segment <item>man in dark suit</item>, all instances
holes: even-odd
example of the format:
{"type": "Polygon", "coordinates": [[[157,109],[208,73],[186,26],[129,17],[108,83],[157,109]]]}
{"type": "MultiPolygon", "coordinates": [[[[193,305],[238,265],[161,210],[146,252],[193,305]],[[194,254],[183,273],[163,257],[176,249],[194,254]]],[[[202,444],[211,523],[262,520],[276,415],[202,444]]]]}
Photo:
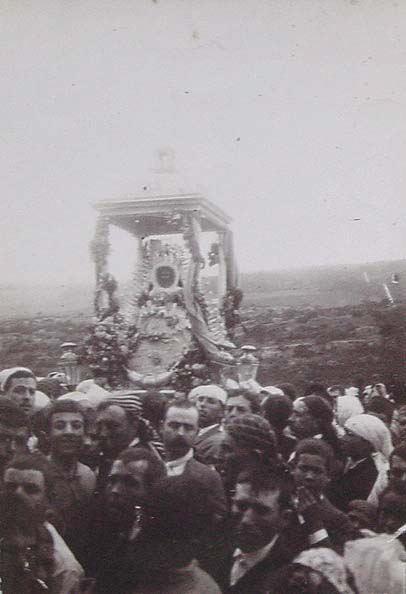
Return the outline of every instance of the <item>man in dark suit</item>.
{"type": "Polygon", "coordinates": [[[162,426],[162,435],[166,458],[167,476],[174,476],[185,475],[196,479],[211,492],[216,512],[221,517],[226,513],[226,502],[221,480],[219,475],[216,471],[194,459],[193,447],[199,428],[198,422],[199,416],[197,408],[190,401],[186,400],[170,404],[166,411],[162,426]]]}
{"type": "MultiPolygon", "coordinates": [[[[226,590],[227,594],[268,594],[272,589],[281,569],[291,562],[298,553],[307,548],[305,533],[293,508],[292,501],[292,482],[288,475],[282,471],[271,470],[266,466],[257,466],[244,471],[238,476],[232,509],[235,520],[234,538],[236,547],[229,565],[229,581],[226,590]]],[[[302,511],[306,516],[305,506],[302,511]]]]}
{"type": "Polygon", "coordinates": [[[162,436],[165,449],[167,476],[182,476],[186,479],[184,485],[198,485],[202,493],[208,496],[209,507],[212,511],[212,517],[207,528],[206,534],[201,534],[201,553],[199,557],[199,562],[203,568],[216,578],[221,569],[225,546],[222,527],[226,516],[227,508],[226,499],[220,476],[216,471],[194,459],[193,445],[199,429],[198,421],[199,415],[197,408],[188,400],[174,402],[169,405],[165,413],[162,425],[162,436]]]}

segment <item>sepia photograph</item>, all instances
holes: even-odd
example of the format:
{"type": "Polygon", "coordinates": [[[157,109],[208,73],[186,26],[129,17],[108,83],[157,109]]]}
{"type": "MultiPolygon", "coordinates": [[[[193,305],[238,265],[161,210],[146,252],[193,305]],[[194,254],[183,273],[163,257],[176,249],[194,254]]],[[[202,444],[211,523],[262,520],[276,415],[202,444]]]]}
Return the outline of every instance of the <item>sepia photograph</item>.
{"type": "Polygon", "coordinates": [[[0,0],[1,65],[0,332],[0,594],[406,594],[406,3],[393,0],[0,0]]]}

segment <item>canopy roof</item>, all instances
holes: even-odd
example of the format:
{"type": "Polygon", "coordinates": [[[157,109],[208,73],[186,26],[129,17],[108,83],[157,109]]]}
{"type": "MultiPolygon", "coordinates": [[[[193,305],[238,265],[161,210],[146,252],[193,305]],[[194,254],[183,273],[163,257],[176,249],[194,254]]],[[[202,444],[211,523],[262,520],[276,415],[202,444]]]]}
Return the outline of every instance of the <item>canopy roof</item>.
{"type": "Polygon", "coordinates": [[[129,199],[98,202],[95,206],[96,210],[103,216],[108,218],[109,222],[135,235],[160,235],[182,233],[181,225],[182,225],[181,217],[175,217],[184,213],[194,213],[199,215],[202,231],[221,231],[226,229],[232,219],[218,207],[200,194],[196,193],[178,195],[157,195],[152,197],[138,196],[129,199]]]}

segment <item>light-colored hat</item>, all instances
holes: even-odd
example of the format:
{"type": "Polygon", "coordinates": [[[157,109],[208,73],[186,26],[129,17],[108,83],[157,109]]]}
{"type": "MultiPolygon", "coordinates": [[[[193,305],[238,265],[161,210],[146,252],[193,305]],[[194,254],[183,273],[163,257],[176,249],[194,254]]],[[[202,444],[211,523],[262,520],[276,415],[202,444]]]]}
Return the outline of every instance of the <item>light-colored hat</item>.
{"type": "Polygon", "coordinates": [[[331,549],[321,547],[306,550],[300,553],[293,561],[293,563],[303,565],[321,573],[336,589],[340,594],[352,594],[353,592],[347,581],[348,574],[346,565],[344,559],[331,549]]]}
{"type": "Polygon", "coordinates": [[[38,411],[44,408],[49,405],[51,401],[49,397],[44,393],[42,391],[36,390],[35,394],[34,405],[34,411],[38,411]]]}
{"type": "Polygon", "coordinates": [[[82,406],[86,408],[90,408],[95,409],[96,407],[88,398],[86,394],[83,393],[76,390],[62,395],[58,397],[57,401],[66,400],[71,400],[76,402],[82,406]]]}
{"type": "Polygon", "coordinates": [[[227,392],[217,385],[212,384],[210,385],[201,385],[194,388],[189,392],[188,398],[191,402],[195,402],[198,397],[203,396],[214,398],[218,400],[223,404],[225,404],[227,399],[227,392]]]}
{"type": "Polygon", "coordinates": [[[348,396],[358,397],[359,395],[359,388],[352,386],[350,387],[345,389],[345,395],[348,396]]]}
{"type": "Polygon", "coordinates": [[[29,369],[25,367],[19,366],[14,367],[5,369],[0,372],[0,387],[3,392],[4,388],[9,378],[16,373],[22,371],[27,372],[31,374],[35,377],[32,371],[29,369]]]}
{"type": "Polygon", "coordinates": [[[57,400],[70,400],[79,401],[87,399],[87,396],[81,392],[80,392],[76,390],[64,394],[58,397],[57,400]]]}
{"type": "Polygon", "coordinates": [[[262,388],[262,391],[264,391],[268,392],[271,396],[274,395],[284,395],[284,393],[282,389],[278,388],[275,386],[269,385],[271,386],[266,386],[262,388]]]}
{"type": "Polygon", "coordinates": [[[84,393],[84,394],[88,392],[95,384],[94,379],[88,379],[81,381],[76,387],[76,391],[84,393]]]}

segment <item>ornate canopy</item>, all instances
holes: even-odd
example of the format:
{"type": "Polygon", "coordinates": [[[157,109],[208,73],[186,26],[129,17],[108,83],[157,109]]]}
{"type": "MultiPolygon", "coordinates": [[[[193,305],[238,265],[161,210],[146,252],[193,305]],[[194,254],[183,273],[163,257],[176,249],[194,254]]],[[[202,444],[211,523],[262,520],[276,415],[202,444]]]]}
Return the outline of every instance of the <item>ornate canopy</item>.
{"type": "Polygon", "coordinates": [[[210,231],[219,232],[227,230],[232,220],[224,211],[200,194],[196,193],[177,195],[159,195],[151,197],[139,196],[129,199],[99,202],[95,206],[96,210],[112,224],[117,226],[132,234],[145,236],[150,235],[162,235],[178,233],[182,233],[182,219],[181,214],[190,214],[198,217],[200,223],[201,231],[210,231]]]}

